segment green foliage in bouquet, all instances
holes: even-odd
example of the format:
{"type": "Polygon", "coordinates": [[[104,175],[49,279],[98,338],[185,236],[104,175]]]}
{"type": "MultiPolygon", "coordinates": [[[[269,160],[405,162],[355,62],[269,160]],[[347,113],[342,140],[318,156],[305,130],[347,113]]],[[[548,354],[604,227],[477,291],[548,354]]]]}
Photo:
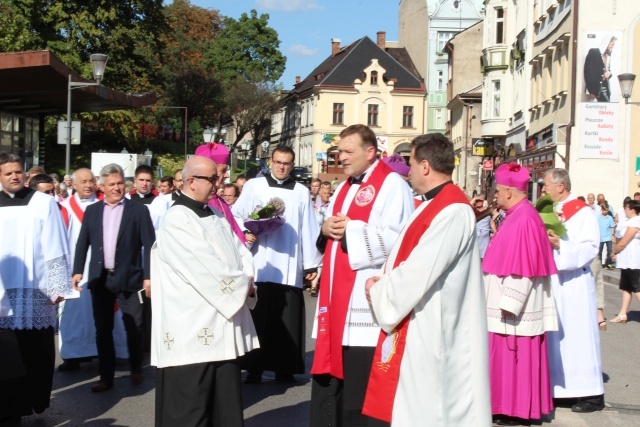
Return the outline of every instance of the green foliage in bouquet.
{"type": "Polygon", "coordinates": [[[279,217],[284,213],[285,209],[285,205],[283,201],[279,197],[274,197],[268,201],[267,205],[263,206],[257,206],[252,214],[248,215],[250,219],[266,219],[270,218],[279,217]]]}
{"type": "Polygon", "coordinates": [[[539,213],[547,230],[547,231],[552,230],[557,236],[562,237],[567,233],[566,227],[563,224],[554,210],[556,203],[553,202],[549,194],[548,194],[540,198],[536,203],[536,209],[539,213]]]}

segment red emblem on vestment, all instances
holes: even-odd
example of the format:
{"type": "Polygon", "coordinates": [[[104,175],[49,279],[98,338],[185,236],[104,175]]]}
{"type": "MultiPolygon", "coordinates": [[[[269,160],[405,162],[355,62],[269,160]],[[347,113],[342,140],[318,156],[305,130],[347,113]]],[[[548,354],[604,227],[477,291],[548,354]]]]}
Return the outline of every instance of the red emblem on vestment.
{"type": "Polygon", "coordinates": [[[356,194],[355,199],[355,203],[359,206],[365,206],[371,202],[374,198],[375,194],[375,189],[372,185],[368,185],[363,188],[359,189],[359,190],[356,194]]]}

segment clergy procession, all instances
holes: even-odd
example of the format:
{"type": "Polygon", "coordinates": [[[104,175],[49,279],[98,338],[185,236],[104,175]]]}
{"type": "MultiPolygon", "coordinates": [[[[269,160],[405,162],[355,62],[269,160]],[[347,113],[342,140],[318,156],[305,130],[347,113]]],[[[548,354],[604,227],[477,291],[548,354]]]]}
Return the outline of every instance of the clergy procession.
{"type": "MultiPolygon", "coordinates": [[[[104,166],[97,177],[85,167],[70,175],[71,192],[61,195],[52,190],[44,171],[27,175],[18,155],[0,153],[0,425],[24,425],[50,407],[56,355],[63,360],[56,369],[66,375],[97,359],[97,381],[87,386],[84,405],[91,405],[90,396],[108,396],[124,384],[114,379],[118,359],[128,359],[130,388],[154,381],[142,374],[148,360],[155,369],[155,426],[244,426],[247,388],[299,383],[303,375],[311,374],[308,422],[312,426],[470,426],[554,424],[554,411],[561,406],[579,414],[601,411],[605,406],[600,337],[603,324],[592,262],[600,273],[601,229],[595,208],[571,192],[571,178],[564,169],[549,169],[544,176],[544,197],[534,205],[528,198],[531,175],[517,162],[498,166],[489,197],[472,199],[452,181],[455,158],[452,142],[438,133],[413,138],[409,160],[381,161],[374,130],[361,124],[343,128],[338,144],[340,162],[348,178],[336,186],[313,179],[310,188],[291,177],[297,155],[288,145],[271,148],[270,169],[264,176],[230,182],[229,151],[222,143],[201,145],[176,174],[155,184],[154,169],[144,165],[135,170],[135,189],[126,191],[124,169],[115,163],[104,166]],[[316,342],[311,360],[305,358],[307,344],[306,313],[313,313],[312,339],[316,342]]],[[[635,268],[624,254],[637,242],[632,219],[610,255],[635,268]]],[[[640,295],[639,275],[627,271],[620,287],[630,295],[616,323],[626,323],[631,294],[640,295]]],[[[640,209],[631,200],[624,210],[631,219],[640,209]]]]}

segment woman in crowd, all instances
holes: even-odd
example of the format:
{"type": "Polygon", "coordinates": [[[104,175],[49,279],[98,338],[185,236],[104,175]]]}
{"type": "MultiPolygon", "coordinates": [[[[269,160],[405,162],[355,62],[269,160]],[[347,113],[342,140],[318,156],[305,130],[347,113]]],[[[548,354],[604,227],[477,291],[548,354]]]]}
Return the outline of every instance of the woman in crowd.
{"type": "Polygon", "coordinates": [[[631,303],[632,297],[632,293],[640,302],[640,215],[640,203],[636,201],[632,200],[624,203],[624,212],[627,218],[626,224],[626,230],[622,233],[622,237],[614,247],[613,252],[616,257],[617,263],[617,267],[621,268],[620,289],[623,291],[621,308],[617,316],[610,321],[613,323],[627,323],[627,313],[631,303]]]}

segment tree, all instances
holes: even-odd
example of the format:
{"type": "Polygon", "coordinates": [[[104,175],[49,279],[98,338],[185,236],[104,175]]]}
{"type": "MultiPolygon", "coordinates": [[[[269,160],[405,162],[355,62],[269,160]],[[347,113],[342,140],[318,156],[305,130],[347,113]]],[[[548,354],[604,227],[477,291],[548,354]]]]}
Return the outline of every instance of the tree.
{"type": "Polygon", "coordinates": [[[285,69],[286,59],[279,50],[280,43],[277,32],[268,25],[269,14],[263,14],[258,17],[256,10],[251,10],[250,17],[244,12],[238,21],[232,18],[225,18],[222,30],[204,56],[206,65],[211,66],[223,82],[252,81],[262,81],[274,83],[281,77],[285,69]]]}
{"type": "Polygon", "coordinates": [[[266,128],[266,124],[277,109],[276,102],[279,89],[275,84],[284,71],[286,59],[279,50],[280,43],[277,32],[267,24],[269,17],[266,13],[258,16],[256,10],[251,10],[250,15],[242,14],[239,20],[225,18],[222,29],[204,56],[206,65],[214,70],[221,83],[224,94],[217,105],[218,129],[226,120],[233,119],[236,125],[237,139],[231,144],[235,147],[242,138],[256,127],[257,133],[264,133],[257,130],[266,128]]]}
{"type": "MultiPolygon", "coordinates": [[[[160,35],[167,31],[162,0],[119,0],[114,2],[87,0],[0,0],[0,48],[5,52],[28,50],[49,50],[71,68],[86,78],[92,78],[92,70],[89,58],[92,53],[105,53],[110,57],[102,84],[125,92],[157,92],[159,82],[159,69],[157,65],[163,53],[163,45],[160,35]]],[[[82,114],[84,119],[100,124],[102,128],[111,132],[111,139],[117,138],[120,146],[134,147],[139,143],[136,132],[137,112],[127,111],[119,111],[106,114],[82,114]]],[[[48,161],[55,156],[47,156],[48,161]]]]}
{"type": "Polygon", "coordinates": [[[2,7],[12,11],[12,15],[3,15],[3,19],[9,16],[16,22],[0,28],[0,40],[7,42],[2,45],[3,51],[15,51],[29,49],[49,49],[66,64],[86,77],[91,77],[91,67],[88,57],[93,53],[104,53],[109,55],[108,71],[105,76],[105,84],[122,91],[137,92],[152,90],[157,83],[157,69],[151,65],[162,52],[161,34],[167,30],[163,9],[162,0],[120,0],[115,2],[84,0],[2,0],[2,7]]]}
{"type": "Polygon", "coordinates": [[[235,84],[228,86],[225,96],[225,101],[226,105],[231,106],[227,111],[233,119],[236,129],[236,138],[232,143],[232,147],[236,146],[246,134],[251,132],[254,139],[257,143],[270,137],[271,125],[271,117],[279,108],[278,95],[280,91],[280,87],[272,83],[264,82],[239,82],[235,84]]]}
{"type": "MultiPolygon", "coordinates": [[[[165,16],[171,31],[164,35],[164,41],[166,45],[161,72],[164,90],[164,95],[160,101],[166,105],[182,106],[188,108],[189,117],[196,120],[205,117],[212,117],[215,113],[214,106],[219,103],[222,96],[222,89],[220,81],[211,69],[205,67],[203,54],[213,42],[220,31],[222,20],[218,12],[191,5],[187,0],[175,0],[172,5],[166,7],[165,16]]],[[[182,117],[182,133],[184,138],[185,123],[182,117]]]]}

